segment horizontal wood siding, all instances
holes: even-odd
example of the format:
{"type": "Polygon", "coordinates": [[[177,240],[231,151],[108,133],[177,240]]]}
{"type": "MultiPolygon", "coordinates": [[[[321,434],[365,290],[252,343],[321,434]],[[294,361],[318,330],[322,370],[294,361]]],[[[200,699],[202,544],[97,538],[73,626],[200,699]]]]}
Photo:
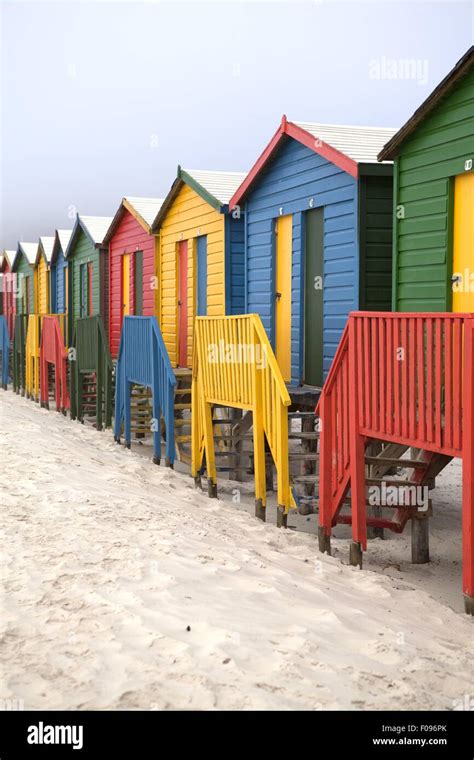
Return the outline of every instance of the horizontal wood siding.
{"type": "Polygon", "coordinates": [[[225,314],[224,216],[213,208],[188,186],[184,185],[167,212],[160,231],[160,309],[159,320],[164,340],[173,366],[177,365],[178,295],[177,276],[178,272],[177,249],[179,240],[188,240],[188,365],[191,366],[194,315],[196,310],[196,290],[194,258],[195,254],[195,238],[201,235],[207,235],[207,312],[209,316],[221,316],[225,314]]]}
{"type": "Polygon", "coordinates": [[[99,312],[103,322],[107,338],[108,338],[109,328],[109,254],[108,247],[100,249],[99,254],[100,287],[100,303],[99,312]]]}
{"type": "Polygon", "coordinates": [[[44,315],[49,313],[49,298],[48,279],[49,275],[46,263],[43,257],[41,255],[36,269],[37,287],[37,313],[44,315]]]}
{"type": "Polygon", "coordinates": [[[229,258],[230,270],[228,281],[228,303],[227,314],[240,314],[244,313],[245,307],[245,232],[244,217],[243,213],[238,219],[233,218],[232,214],[228,214],[228,229],[229,239],[228,243],[230,248],[229,258]]]}
{"type": "Polygon", "coordinates": [[[92,292],[91,296],[93,315],[100,315],[100,286],[99,251],[95,248],[82,230],[81,230],[73,248],[68,257],[69,267],[69,277],[72,278],[71,286],[72,298],[73,302],[72,307],[72,316],[74,321],[80,317],[80,265],[91,262],[93,268],[92,277],[92,292]]]}
{"type": "Polygon", "coordinates": [[[474,158],[474,70],[467,77],[461,80],[453,91],[443,99],[402,147],[396,163],[396,204],[398,208],[394,246],[394,283],[393,306],[395,311],[451,311],[452,241],[452,178],[464,172],[465,159],[474,158]]]}
{"type": "MultiPolygon", "coordinates": [[[[35,301],[34,279],[34,270],[23,255],[21,255],[19,261],[16,266],[15,271],[17,274],[16,282],[18,291],[17,293],[18,297],[21,297],[21,289],[20,280],[22,275],[29,278],[28,282],[29,288],[29,313],[33,313],[35,301]]],[[[21,299],[18,298],[18,303],[17,314],[26,313],[26,309],[25,304],[21,303],[21,299]]]]}
{"type": "Polygon", "coordinates": [[[65,274],[66,264],[64,256],[62,252],[60,252],[57,257],[56,262],[52,270],[52,278],[54,278],[55,284],[55,303],[52,308],[57,313],[66,313],[65,281],[65,274]]]}
{"type": "Polygon", "coordinates": [[[259,314],[274,346],[274,282],[275,274],[273,245],[275,220],[279,215],[293,214],[292,287],[292,345],[291,374],[293,383],[300,383],[303,377],[304,301],[304,212],[313,207],[324,207],[324,349],[323,364],[325,375],[329,369],[350,311],[359,308],[359,279],[357,221],[357,180],[308,148],[289,137],[264,171],[248,197],[246,205],[247,250],[247,312],[259,314]]]}
{"type": "Polygon", "coordinates": [[[390,311],[392,300],[392,250],[393,242],[392,238],[393,220],[393,176],[374,176],[370,175],[360,178],[360,231],[361,289],[360,308],[368,310],[390,311]]]}
{"type": "MultiPolygon", "coordinates": [[[[109,335],[110,348],[113,358],[117,357],[118,352],[122,320],[122,254],[127,253],[133,253],[138,250],[143,252],[143,276],[142,280],[143,296],[142,316],[151,316],[155,315],[155,237],[148,234],[128,210],[124,209],[119,225],[109,243],[109,278],[110,288],[109,297],[110,315],[109,322],[110,326],[109,335]]],[[[135,295],[135,268],[132,254],[130,272],[131,313],[134,313],[135,295]]]]}

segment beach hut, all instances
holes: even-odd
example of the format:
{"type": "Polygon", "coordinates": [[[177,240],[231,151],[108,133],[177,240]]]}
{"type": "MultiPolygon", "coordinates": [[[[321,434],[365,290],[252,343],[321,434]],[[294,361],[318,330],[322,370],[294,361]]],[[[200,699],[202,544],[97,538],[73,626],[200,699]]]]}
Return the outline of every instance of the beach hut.
{"type": "Polygon", "coordinates": [[[76,221],[66,251],[66,258],[68,265],[69,293],[69,308],[68,317],[69,327],[68,334],[72,336],[72,329],[76,319],[98,315],[107,326],[108,302],[108,254],[107,249],[103,242],[105,235],[112,221],[112,217],[101,217],[77,215],[76,221]]]}
{"type": "Polygon", "coordinates": [[[464,55],[378,155],[380,160],[393,160],[395,197],[394,232],[393,311],[421,312],[432,311],[474,312],[474,45],[464,55]]]}
{"type": "Polygon", "coordinates": [[[243,215],[229,213],[229,200],[246,175],[238,172],[186,171],[178,167],[177,176],[155,219],[152,230],[158,237],[158,267],[159,289],[157,315],[164,341],[173,367],[190,367],[192,360],[192,343],[195,316],[218,316],[241,313],[244,306],[244,263],[243,252],[244,222],[243,215]]]}
{"type": "Polygon", "coordinates": [[[65,255],[71,236],[73,230],[56,230],[54,238],[54,242],[51,257],[51,275],[50,279],[51,289],[51,294],[50,298],[51,304],[51,312],[55,314],[67,314],[68,310],[68,287],[67,262],[65,255]]]}
{"type": "Polygon", "coordinates": [[[154,316],[157,309],[158,280],[157,275],[157,246],[158,238],[151,233],[151,226],[163,203],[163,199],[149,198],[125,197],[123,198],[103,241],[109,250],[109,314],[108,335],[111,354],[113,358],[117,357],[123,320],[125,316],[154,316]]]}
{"type": "Polygon", "coordinates": [[[12,265],[12,273],[14,276],[14,283],[17,297],[16,314],[30,314],[34,313],[35,302],[34,285],[34,270],[36,258],[38,250],[38,243],[31,243],[19,242],[15,256],[12,265]]]}
{"type": "Polygon", "coordinates": [[[382,310],[391,306],[392,164],[377,164],[377,154],[382,146],[394,133],[395,129],[354,126],[344,126],[288,121],[284,115],[276,132],[245,179],[230,200],[231,211],[242,210],[245,216],[245,313],[259,313],[275,352],[285,381],[292,386],[321,387],[329,369],[350,311],[358,309],[382,310]]]}
{"type": "Polygon", "coordinates": [[[38,245],[34,268],[35,285],[34,289],[35,295],[35,304],[34,313],[40,315],[45,315],[50,313],[50,267],[51,257],[54,241],[54,237],[50,237],[40,236],[38,245]]]}
{"type": "Polygon", "coordinates": [[[35,282],[34,269],[38,247],[38,243],[19,242],[12,265],[12,281],[16,303],[13,336],[13,384],[15,391],[25,393],[26,383],[26,346],[29,315],[34,314],[35,298],[34,288],[35,282]]]}
{"type": "Polygon", "coordinates": [[[0,312],[5,317],[8,333],[11,339],[13,335],[14,318],[15,314],[16,304],[14,281],[11,268],[15,255],[15,251],[8,250],[4,250],[0,262],[0,278],[1,282],[0,291],[0,312]]]}

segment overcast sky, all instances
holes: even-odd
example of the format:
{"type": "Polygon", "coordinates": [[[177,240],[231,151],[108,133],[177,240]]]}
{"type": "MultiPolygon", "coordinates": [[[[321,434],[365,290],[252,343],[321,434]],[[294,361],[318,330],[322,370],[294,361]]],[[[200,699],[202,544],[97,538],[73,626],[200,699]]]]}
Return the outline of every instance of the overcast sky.
{"type": "Polygon", "coordinates": [[[163,197],[173,181],[179,162],[184,168],[247,171],[277,127],[283,113],[290,119],[356,125],[400,126],[469,47],[474,39],[473,6],[472,2],[343,2],[318,0],[267,2],[161,2],[31,2],[1,1],[1,87],[0,248],[15,248],[18,239],[35,242],[39,235],[52,235],[55,228],[70,228],[76,209],[82,214],[113,215],[124,195],[163,197]]]}

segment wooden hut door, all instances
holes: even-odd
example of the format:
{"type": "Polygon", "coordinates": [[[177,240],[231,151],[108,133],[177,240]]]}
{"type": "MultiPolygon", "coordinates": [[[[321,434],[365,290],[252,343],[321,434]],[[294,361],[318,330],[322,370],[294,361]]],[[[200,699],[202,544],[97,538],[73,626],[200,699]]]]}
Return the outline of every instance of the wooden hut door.
{"type": "Polygon", "coordinates": [[[188,240],[180,241],[178,245],[178,362],[179,366],[183,367],[187,366],[188,319],[188,299],[187,295],[188,265],[188,240]]]}
{"type": "Polygon", "coordinates": [[[453,296],[452,307],[454,312],[474,312],[474,171],[455,177],[454,194],[453,256],[453,277],[461,278],[457,282],[453,281],[453,296]]]}
{"type": "Polygon", "coordinates": [[[30,287],[29,282],[30,276],[24,276],[22,281],[23,289],[23,313],[30,314],[31,309],[30,298],[30,287]]]}
{"type": "Polygon", "coordinates": [[[130,314],[130,264],[131,254],[124,254],[122,257],[122,317],[130,314]]]}
{"type": "Polygon", "coordinates": [[[305,213],[306,222],[305,265],[305,316],[304,339],[304,382],[309,385],[322,387],[323,381],[323,316],[324,239],[324,208],[317,208],[305,213]]]}
{"type": "Polygon", "coordinates": [[[276,222],[276,242],[275,246],[276,256],[275,291],[275,354],[285,381],[291,381],[291,292],[292,270],[292,215],[287,215],[278,218],[276,222]]]}
{"type": "Polygon", "coordinates": [[[199,236],[197,239],[197,316],[207,316],[207,236],[199,236]]]}

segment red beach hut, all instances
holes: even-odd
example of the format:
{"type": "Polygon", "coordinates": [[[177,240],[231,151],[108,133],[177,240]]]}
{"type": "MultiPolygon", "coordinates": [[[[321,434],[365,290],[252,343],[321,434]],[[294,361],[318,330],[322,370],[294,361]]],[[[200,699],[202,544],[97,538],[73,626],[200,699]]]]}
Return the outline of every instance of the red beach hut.
{"type": "Polygon", "coordinates": [[[157,264],[157,237],[151,234],[151,226],[162,204],[162,199],[129,197],[124,196],[104,239],[104,245],[109,245],[109,328],[108,332],[110,351],[113,358],[117,357],[123,319],[125,315],[153,316],[156,312],[156,299],[158,295],[157,264]]]}

